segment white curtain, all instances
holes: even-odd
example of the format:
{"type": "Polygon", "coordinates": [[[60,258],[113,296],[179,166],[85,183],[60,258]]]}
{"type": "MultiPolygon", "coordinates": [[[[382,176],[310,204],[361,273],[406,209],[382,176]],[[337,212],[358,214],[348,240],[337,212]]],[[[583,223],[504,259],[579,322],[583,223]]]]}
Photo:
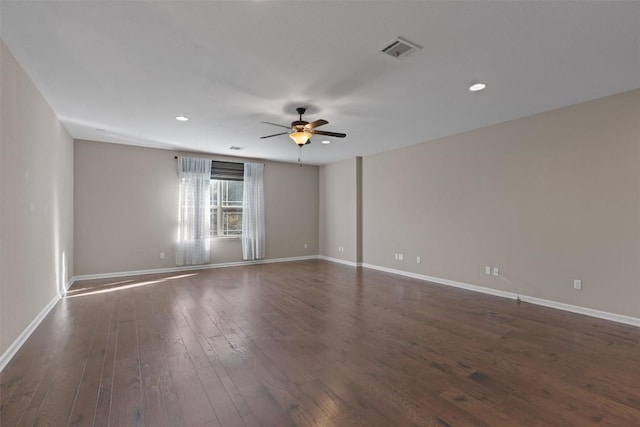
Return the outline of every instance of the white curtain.
{"type": "Polygon", "coordinates": [[[264,187],[263,182],[264,168],[264,164],[248,163],[244,163],[244,192],[242,234],[242,248],[244,260],[254,260],[263,258],[265,249],[265,229],[264,196],[264,187]]]}
{"type": "Polygon", "coordinates": [[[211,204],[210,195],[211,165],[212,161],[208,159],[178,157],[179,185],[179,225],[176,255],[176,262],[178,266],[187,265],[206,264],[210,262],[210,232],[211,204]]]}

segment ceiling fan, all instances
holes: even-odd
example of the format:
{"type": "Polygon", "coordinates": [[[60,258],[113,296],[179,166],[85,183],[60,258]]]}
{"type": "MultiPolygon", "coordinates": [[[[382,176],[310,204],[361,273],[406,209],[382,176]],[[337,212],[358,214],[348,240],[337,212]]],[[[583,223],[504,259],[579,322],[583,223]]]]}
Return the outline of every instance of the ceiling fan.
{"type": "Polygon", "coordinates": [[[290,126],[287,126],[270,122],[261,122],[263,123],[290,129],[289,131],[260,137],[262,139],[288,134],[294,141],[300,147],[311,142],[310,140],[313,135],[321,135],[339,138],[344,138],[347,134],[326,131],[316,130],[317,127],[328,124],[328,121],[321,119],[311,122],[303,121],[301,116],[306,112],[306,108],[302,107],[299,107],[295,109],[299,115],[299,120],[292,122],[290,126]]]}

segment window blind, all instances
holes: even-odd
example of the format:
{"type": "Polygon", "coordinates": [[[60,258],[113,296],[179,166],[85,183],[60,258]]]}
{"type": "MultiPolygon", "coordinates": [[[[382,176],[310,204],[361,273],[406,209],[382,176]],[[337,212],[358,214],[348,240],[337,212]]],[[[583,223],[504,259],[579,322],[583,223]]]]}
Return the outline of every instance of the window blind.
{"type": "Polygon", "coordinates": [[[227,162],[217,161],[212,161],[211,174],[211,179],[223,180],[236,181],[243,181],[244,177],[244,163],[227,162]]]}

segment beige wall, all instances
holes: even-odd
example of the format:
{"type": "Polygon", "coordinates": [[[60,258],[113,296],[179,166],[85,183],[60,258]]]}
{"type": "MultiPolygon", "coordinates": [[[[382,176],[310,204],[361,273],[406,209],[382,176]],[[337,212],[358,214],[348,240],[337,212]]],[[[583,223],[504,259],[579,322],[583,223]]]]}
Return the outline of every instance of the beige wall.
{"type": "Polygon", "coordinates": [[[16,339],[49,303],[55,298],[73,274],[73,141],[55,115],[4,43],[0,40],[0,89],[1,93],[0,134],[0,320],[0,354],[4,353],[16,339]]]}
{"type": "Polygon", "coordinates": [[[320,193],[319,205],[320,209],[319,232],[319,245],[320,255],[350,262],[358,262],[359,237],[358,232],[358,174],[361,162],[361,158],[353,158],[330,164],[320,166],[320,193]],[[344,247],[344,251],[340,252],[338,247],[344,247]]]}
{"type": "Polygon", "coordinates": [[[370,264],[493,288],[619,314],[640,317],[640,90],[636,90],[368,157],[363,163],[363,192],[364,262],[370,264]],[[509,283],[484,273],[484,266],[497,266],[509,283]],[[573,279],[583,280],[583,291],[573,290],[573,279]],[[404,253],[404,261],[394,261],[396,252],[404,253]],[[416,256],[422,257],[422,264],[416,264],[416,256]]]}
{"type": "MultiPolygon", "coordinates": [[[[175,155],[180,153],[164,150],[88,141],[75,141],[75,219],[76,275],[99,274],[175,267],[175,242],[177,231],[178,182],[175,155]],[[160,259],[159,252],[165,252],[165,259],[160,259]]],[[[318,167],[260,161],[265,163],[266,258],[271,259],[314,255],[318,254],[318,167]]],[[[212,264],[242,261],[240,239],[217,239],[212,242],[212,264]]]]}

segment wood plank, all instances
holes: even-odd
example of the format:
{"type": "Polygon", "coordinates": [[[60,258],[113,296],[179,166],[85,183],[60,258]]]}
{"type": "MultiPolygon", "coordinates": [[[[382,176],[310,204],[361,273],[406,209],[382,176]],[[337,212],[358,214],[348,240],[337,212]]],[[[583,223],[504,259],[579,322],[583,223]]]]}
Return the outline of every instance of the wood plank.
{"type": "Polygon", "coordinates": [[[114,295],[114,312],[109,323],[109,327],[102,368],[100,375],[100,381],[93,424],[96,427],[104,427],[110,425],[111,406],[112,400],[113,380],[115,375],[118,332],[118,328],[119,324],[117,315],[121,301],[119,295],[114,295]]]}
{"type": "MultiPolygon", "coordinates": [[[[165,330],[173,328],[173,320],[170,316],[166,316],[166,309],[160,296],[164,294],[164,290],[159,289],[145,298],[140,298],[136,310],[136,317],[138,328],[138,339],[142,379],[143,401],[145,417],[145,424],[151,426],[172,426],[179,425],[182,421],[182,412],[178,400],[177,392],[175,388],[167,360],[167,357],[175,353],[167,351],[169,347],[167,341],[174,337],[165,330]]],[[[181,341],[174,345],[183,348],[181,341]]]]}
{"type": "Polygon", "coordinates": [[[100,381],[105,359],[107,343],[115,306],[115,299],[110,299],[105,301],[99,312],[99,316],[91,345],[90,350],[87,356],[82,378],[78,386],[74,402],[69,421],[69,425],[77,425],[79,426],[92,424],[94,420],[100,387],[100,381]]]}
{"type": "MultiPolygon", "coordinates": [[[[104,305],[104,299],[102,295],[93,295],[87,298],[92,301],[92,308],[83,319],[79,334],[73,337],[69,344],[69,353],[58,366],[56,377],[39,410],[39,414],[34,424],[42,424],[41,420],[46,420],[46,424],[57,425],[68,424],[79,392],[82,389],[86,397],[86,387],[91,387],[91,382],[94,378],[85,377],[86,368],[96,339],[96,332],[99,326],[102,313],[110,309],[104,305]]],[[[99,352],[93,354],[92,364],[100,364],[101,360],[99,352]]],[[[92,412],[90,420],[95,410],[95,399],[87,409],[92,412]]]]}
{"type": "Polygon", "coordinates": [[[113,384],[111,394],[111,409],[109,415],[109,423],[113,425],[144,426],[144,410],[142,404],[142,396],[140,362],[138,350],[137,327],[135,316],[135,293],[128,289],[123,292],[118,311],[118,328],[113,376],[113,384]]]}

